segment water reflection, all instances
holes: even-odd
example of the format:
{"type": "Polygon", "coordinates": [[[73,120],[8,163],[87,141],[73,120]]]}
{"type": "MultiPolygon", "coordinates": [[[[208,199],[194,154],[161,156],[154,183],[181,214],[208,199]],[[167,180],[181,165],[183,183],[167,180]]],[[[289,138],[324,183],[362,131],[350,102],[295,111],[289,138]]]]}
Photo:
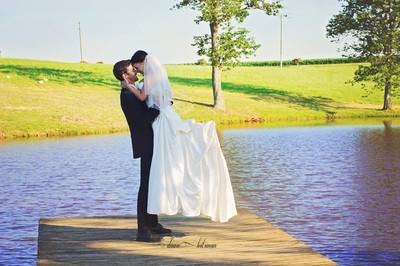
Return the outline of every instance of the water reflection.
{"type": "MultiPolygon", "coordinates": [[[[239,206],[247,207],[342,265],[395,265],[400,259],[400,209],[400,128],[389,121],[376,125],[315,126],[282,128],[225,130],[219,134],[231,175],[236,199],[239,206]]],[[[37,249],[37,223],[39,218],[46,217],[109,215],[132,215],[136,213],[136,200],[138,185],[138,161],[132,161],[129,135],[117,135],[81,137],[28,142],[17,142],[0,145],[0,264],[12,265],[35,264],[37,249]]]]}
{"type": "Polygon", "coordinates": [[[393,265],[400,260],[400,211],[399,207],[400,199],[400,129],[385,122],[385,126],[361,126],[319,127],[253,130],[233,130],[225,132],[225,149],[236,192],[241,204],[257,212],[271,222],[311,245],[317,250],[344,265],[393,265]]]}
{"type": "Polygon", "coordinates": [[[379,250],[384,246],[386,251],[399,251],[400,243],[400,226],[397,224],[400,219],[399,205],[400,201],[400,139],[399,128],[394,128],[385,120],[383,129],[371,129],[360,134],[360,140],[359,144],[361,149],[355,162],[359,171],[358,176],[357,189],[358,209],[353,218],[360,221],[358,228],[361,238],[368,242],[367,250],[374,251],[379,250]]]}

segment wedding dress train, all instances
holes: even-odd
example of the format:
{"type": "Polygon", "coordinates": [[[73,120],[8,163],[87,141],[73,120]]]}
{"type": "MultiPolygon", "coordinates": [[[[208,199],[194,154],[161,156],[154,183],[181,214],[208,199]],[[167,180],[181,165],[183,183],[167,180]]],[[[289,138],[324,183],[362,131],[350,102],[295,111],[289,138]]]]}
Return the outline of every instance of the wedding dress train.
{"type": "Polygon", "coordinates": [[[212,221],[225,222],[237,214],[234,197],[227,165],[218,140],[215,123],[212,121],[201,123],[191,120],[182,120],[170,104],[172,93],[165,70],[159,62],[151,55],[147,55],[145,60],[144,77],[144,87],[148,96],[147,103],[150,107],[156,105],[160,110],[160,114],[153,123],[154,139],[154,148],[149,180],[148,203],[147,212],[151,214],[164,214],[171,215],[180,213],[185,216],[196,216],[203,214],[210,217],[212,221]]]}

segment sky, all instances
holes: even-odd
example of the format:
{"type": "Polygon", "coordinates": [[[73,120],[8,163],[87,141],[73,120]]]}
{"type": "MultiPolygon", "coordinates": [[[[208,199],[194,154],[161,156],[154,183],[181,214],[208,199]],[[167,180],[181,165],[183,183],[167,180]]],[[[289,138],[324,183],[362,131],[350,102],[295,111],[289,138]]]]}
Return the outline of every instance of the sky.
{"type": "MultiPolygon", "coordinates": [[[[81,22],[83,50],[83,60],[90,62],[98,62],[113,63],[119,60],[129,58],[139,48],[155,55],[164,63],[192,63],[200,58],[196,53],[196,48],[192,46],[193,36],[209,33],[209,27],[205,22],[198,24],[194,22],[197,12],[189,9],[170,10],[177,0],[145,0],[37,0],[33,1],[21,0],[0,0],[0,45],[1,57],[14,58],[21,58],[73,62],[80,62],[80,54],[78,22],[81,22]]],[[[287,14],[283,21],[283,59],[304,58],[321,58],[340,57],[339,45],[326,38],[326,26],[330,18],[340,10],[339,0],[283,0],[283,14],[287,14]]],[[[242,26],[250,30],[250,34],[261,46],[253,57],[245,60],[252,61],[279,60],[280,26],[280,18],[268,16],[260,11],[252,11],[242,26]]]]}

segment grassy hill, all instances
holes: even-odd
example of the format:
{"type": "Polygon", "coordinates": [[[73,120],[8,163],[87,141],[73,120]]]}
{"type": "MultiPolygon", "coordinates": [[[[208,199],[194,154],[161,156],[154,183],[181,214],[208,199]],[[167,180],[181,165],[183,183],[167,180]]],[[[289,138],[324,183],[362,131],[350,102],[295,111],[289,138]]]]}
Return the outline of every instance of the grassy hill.
{"type": "MultiPolygon", "coordinates": [[[[360,86],[352,86],[345,82],[351,79],[357,64],[331,64],[322,65],[287,66],[282,70],[278,67],[262,67],[242,66],[223,73],[223,86],[226,112],[216,111],[212,108],[211,71],[210,66],[182,65],[170,65],[166,66],[174,92],[174,106],[184,119],[193,118],[200,121],[214,120],[219,124],[232,124],[262,121],[269,123],[288,121],[299,121],[332,118],[357,117],[400,116],[399,99],[393,99],[395,110],[387,112],[380,111],[384,94],[380,91],[363,98],[364,92],[360,86]]],[[[67,63],[45,61],[14,59],[0,59],[0,138],[9,138],[39,136],[93,134],[126,131],[127,127],[125,119],[119,105],[119,84],[112,76],[112,65],[67,63]]]]}

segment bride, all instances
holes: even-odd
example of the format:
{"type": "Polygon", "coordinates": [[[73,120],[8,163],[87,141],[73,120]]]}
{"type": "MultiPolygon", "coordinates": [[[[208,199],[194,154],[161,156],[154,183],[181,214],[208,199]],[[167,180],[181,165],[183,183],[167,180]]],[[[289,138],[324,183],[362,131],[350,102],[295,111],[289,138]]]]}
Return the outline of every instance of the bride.
{"type": "Polygon", "coordinates": [[[196,216],[203,214],[210,217],[212,221],[225,222],[237,214],[233,192],[226,162],[222,152],[216,131],[215,123],[211,121],[203,123],[199,123],[192,120],[182,120],[171,105],[172,93],[167,74],[160,62],[153,56],[143,51],[137,51],[130,60],[135,69],[144,75],[144,80],[137,85],[124,83],[123,85],[133,92],[139,100],[144,101],[150,107],[155,107],[160,110],[160,114],[153,123],[154,139],[153,155],[149,180],[147,213],[152,214],[163,214],[172,215],[180,213],[185,216],[196,216]]]}

